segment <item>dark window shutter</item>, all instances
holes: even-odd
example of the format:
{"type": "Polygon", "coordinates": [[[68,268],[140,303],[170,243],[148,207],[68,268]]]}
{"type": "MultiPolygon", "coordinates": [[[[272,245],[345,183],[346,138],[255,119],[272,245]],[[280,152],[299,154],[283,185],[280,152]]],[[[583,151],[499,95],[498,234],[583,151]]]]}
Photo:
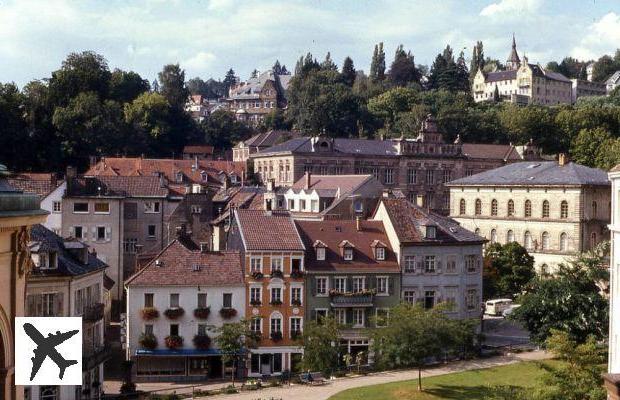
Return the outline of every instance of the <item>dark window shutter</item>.
{"type": "Polygon", "coordinates": [[[63,293],[56,293],[55,296],[55,305],[54,314],[57,316],[64,316],[63,309],[63,293]]]}
{"type": "Polygon", "coordinates": [[[311,311],[311,319],[312,321],[316,321],[316,311],[317,310],[313,309],[311,311]]]}
{"type": "Polygon", "coordinates": [[[389,295],[393,295],[394,293],[394,277],[389,276],[387,279],[388,281],[388,293],[389,295]]]}
{"type": "Polygon", "coordinates": [[[345,314],[346,312],[346,320],[347,324],[352,324],[353,322],[353,310],[351,309],[346,309],[345,314]]]}
{"type": "Polygon", "coordinates": [[[314,296],[316,296],[317,292],[317,288],[316,277],[312,276],[311,276],[309,280],[310,280],[310,284],[311,288],[310,289],[310,293],[314,296]]]}
{"type": "Polygon", "coordinates": [[[377,286],[377,278],[378,277],[370,275],[372,276],[366,276],[367,288],[367,289],[371,290],[376,288],[377,286]]]}
{"type": "Polygon", "coordinates": [[[35,300],[36,296],[37,295],[31,295],[27,296],[27,308],[26,306],[27,312],[27,316],[36,316],[35,300]]]}

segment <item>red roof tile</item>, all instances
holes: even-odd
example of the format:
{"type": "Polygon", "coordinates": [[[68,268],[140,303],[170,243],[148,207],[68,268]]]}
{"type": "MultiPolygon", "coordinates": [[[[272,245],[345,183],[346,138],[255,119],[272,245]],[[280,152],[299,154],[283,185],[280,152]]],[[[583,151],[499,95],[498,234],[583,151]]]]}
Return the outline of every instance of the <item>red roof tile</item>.
{"type": "Polygon", "coordinates": [[[352,272],[356,271],[399,272],[400,270],[395,253],[393,252],[382,222],[376,221],[360,220],[361,231],[357,229],[355,220],[304,221],[297,219],[296,223],[299,229],[300,235],[309,250],[306,259],[306,270],[311,271],[333,271],[352,272]],[[352,261],[345,261],[341,255],[341,246],[343,242],[348,242],[354,246],[354,255],[352,261]],[[385,260],[376,260],[374,254],[373,243],[376,247],[377,241],[386,246],[385,260]],[[314,243],[324,244],[326,248],[326,257],[324,261],[317,260],[313,248],[314,243]]]}
{"type": "Polygon", "coordinates": [[[286,251],[303,251],[305,248],[300,238],[294,223],[289,213],[280,211],[270,211],[235,209],[236,217],[239,224],[241,233],[246,251],[261,250],[286,251]]]}
{"type": "Polygon", "coordinates": [[[470,158],[476,159],[509,160],[523,160],[511,145],[493,144],[483,144],[463,143],[462,148],[463,154],[470,158]]]}
{"type": "Polygon", "coordinates": [[[192,154],[213,154],[214,148],[213,146],[203,145],[188,145],[183,148],[183,153],[192,154]]]}
{"type": "Polygon", "coordinates": [[[58,187],[61,182],[57,180],[55,173],[13,173],[7,180],[11,186],[26,193],[33,193],[41,197],[45,197],[58,187]]]}
{"type": "Polygon", "coordinates": [[[198,250],[191,250],[181,244],[178,240],[174,240],[148,264],[141,270],[128,279],[126,283],[127,286],[214,286],[228,286],[243,285],[244,280],[241,261],[241,254],[236,251],[210,252],[202,252],[198,250]]]}

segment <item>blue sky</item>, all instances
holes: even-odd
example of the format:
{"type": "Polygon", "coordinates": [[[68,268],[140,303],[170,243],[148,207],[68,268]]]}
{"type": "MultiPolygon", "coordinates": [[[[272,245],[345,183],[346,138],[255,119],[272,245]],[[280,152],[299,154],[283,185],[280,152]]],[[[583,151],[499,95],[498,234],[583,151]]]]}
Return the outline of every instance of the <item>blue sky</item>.
{"type": "Polygon", "coordinates": [[[401,1],[329,0],[243,0],[134,0],[0,0],[0,82],[14,81],[20,86],[32,79],[47,77],[58,67],[69,52],[93,50],[105,55],[111,67],[133,70],[152,81],[164,64],[180,62],[188,78],[195,76],[221,78],[230,66],[244,79],[253,69],[266,70],[278,59],[292,69],[297,58],[309,51],[321,60],[328,50],[339,65],[347,54],[352,57],[357,68],[367,71],[374,44],[383,40],[389,62],[397,45],[401,43],[415,55],[417,63],[431,64],[436,54],[448,44],[458,51],[464,48],[468,59],[475,40],[483,40],[486,55],[504,60],[509,53],[512,31],[516,34],[520,54],[526,53],[531,62],[545,63],[569,55],[588,59],[614,52],[620,45],[620,0],[405,0],[401,1]]]}

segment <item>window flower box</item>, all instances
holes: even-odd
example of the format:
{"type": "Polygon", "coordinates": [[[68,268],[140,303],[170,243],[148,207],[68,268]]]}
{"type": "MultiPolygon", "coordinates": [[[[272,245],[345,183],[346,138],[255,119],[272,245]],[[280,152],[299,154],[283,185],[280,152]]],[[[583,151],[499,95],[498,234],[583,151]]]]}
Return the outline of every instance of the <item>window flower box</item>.
{"type": "Polygon", "coordinates": [[[209,317],[210,313],[210,307],[199,307],[194,310],[194,317],[198,319],[206,319],[209,317]]]}
{"type": "Polygon", "coordinates": [[[207,335],[195,335],[193,339],[193,343],[196,348],[202,350],[206,350],[210,348],[211,342],[211,338],[207,335]]]}
{"type": "Polygon", "coordinates": [[[295,306],[301,306],[302,303],[300,299],[293,299],[291,302],[292,305],[295,306]]]}
{"type": "Polygon", "coordinates": [[[273,300],[269,302],[271,303],[269,304],[276,306],[282,305],[282,301],[280,300],[273,300]]]}
{"type": "Polygon", "coordinates": [[[170,335],[165,338],[165,344],[169,349],[174,350],[181,348],[183,345],[183,338],[177,335],[170,335]]]}
{"type": "Polygon", "coordinates": [[[146,307],[141,310],[141,315],[144,320],[153,320],[159,317],[159,312],[156,308],[152,307],[146,307]]]}
{"type": "Polygon", "coordinates": [[[283,274],[281,270],[272,270],[270,275],[272,279],[273,278],[283,278],[283,274]]]}
{"type": "Polygon", "coordinates": [[[300,270],[293,270],[290,275],[292,279],[293,278],[302,278],[304,276],[304,272],[300,270]]]}
{"type": "Polygon", "coordinates": [[[229,319],[235,317],[237,314],[237,310],[233,308],[223,308],[219,310],[221,317],[225,319],[229,319]]]}
{"type": "Polygon", "coordinates": [[[262,279],[264,275],[263,274],[262,272],[258,271],[253,271],[251,275],[253,279],[258,280],[262,279]]]}
{"type": "Polygon", "coordinates": [[[291,339],[296,340],[296,339],[300,339],[302,336],[302,332],[297,330],[293,330],[295,331],[291,331],[290,336],[291,334],[291,339]]]}
{"type": "Polygon", "coordinates": [[[149,350],[154,350],[157,346],[157,341],[156,337],[152,334],[146,334],[144,333],[140,336],[139,341],[139,345],[143,348],[149,350]]]}
{"type": "Polygon", "coordinates": [[[276,342],[282,340],[283,336],[281,331],[273,331],[270,336],[272,340],[276,342]]]}
{"type": "Polygon", "coordinates": [[[164,310],[164,314],[168,319],[175,320],[182,317],[184,314],[184,309],[180,307],[175,307],[177,308],[171,308],[164,310]]]}
{"type": "Polygon", "coordinates": [[[254,299],[250,300],[250,305],[255,306],[260,306],[262,303],[262,301],[257,299],[254,299]]]}

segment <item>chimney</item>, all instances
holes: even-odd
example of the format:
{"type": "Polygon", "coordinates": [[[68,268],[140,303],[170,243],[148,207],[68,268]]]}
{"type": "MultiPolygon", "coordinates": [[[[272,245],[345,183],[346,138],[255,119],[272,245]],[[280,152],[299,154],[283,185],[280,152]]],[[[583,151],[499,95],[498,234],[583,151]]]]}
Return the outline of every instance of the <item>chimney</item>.
{"type": "Polygon", "coordinates": [[[567,164],[569,160],[568,161],[568,156],[564,153],[560,153],[558,157],[558,164],[561,166],[563,166],[567,164]]]}
{"type": "Polygon", "coordinates": [[[305,178],[305,184],[304,186],[305,190],[309,190],[311,185],[311,173],[308,171],[306,171],[304,176],[305,178]]]}
{"type": "Polygon", "coordinates": [[[362,230],[361,223],[361,218],[360,216],[356,216],[356,229],[358,232],[362,230]]]}
{"type": "Polygon", "coordinates": [[[194,158],[194,162],[192,167],[194,171],[198,169],[198,156],[195,156],[194,158]]]}
{"type": "Polygon", "coordinates": [[[176,227],[176,234],[177,238],[182,238],[186,236],[186,228],[185,224],[181,224],[181,225],[176,227]]]}

